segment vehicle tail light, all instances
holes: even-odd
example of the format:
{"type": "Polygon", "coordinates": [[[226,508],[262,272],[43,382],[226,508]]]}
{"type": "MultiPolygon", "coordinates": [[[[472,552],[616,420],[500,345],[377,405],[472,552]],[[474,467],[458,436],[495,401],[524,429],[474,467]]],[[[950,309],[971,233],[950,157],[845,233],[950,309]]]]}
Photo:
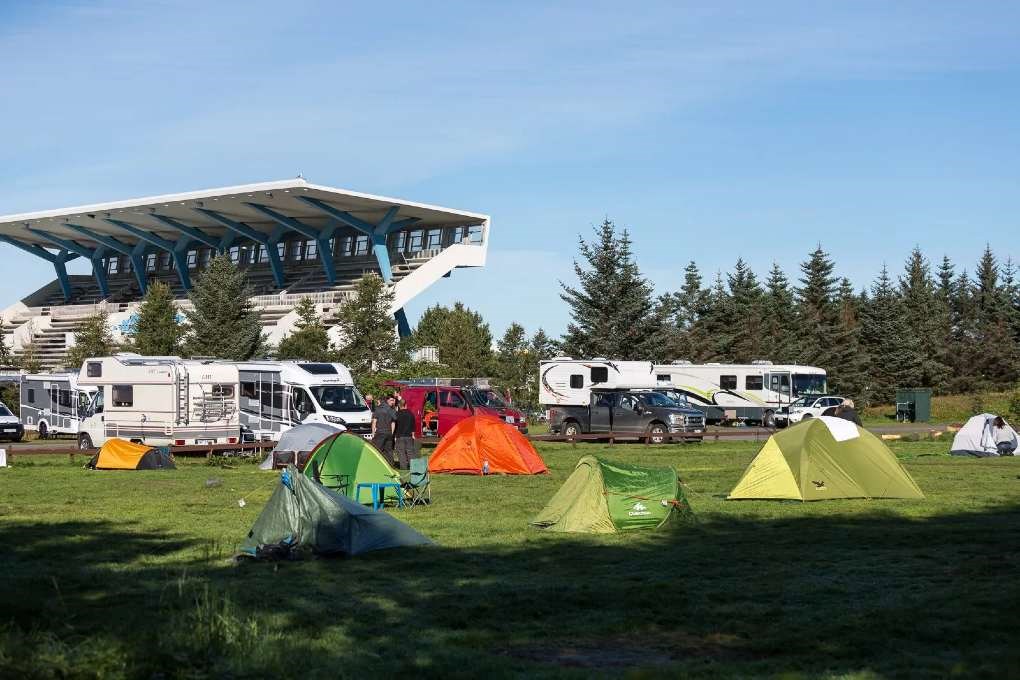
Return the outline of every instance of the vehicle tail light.
{"type": "Polygon", "coordinates": [[[227,439],[227,443],[232,444],[236,444],[239,438],[235,437],[230,437],[227,439]]]}
{"type": "Polygon", "coordinates": [[[177,446],[181,446],[185,445],[185,440],[181,439],[178,439],[174,440],[174,445],[177,446]]]}

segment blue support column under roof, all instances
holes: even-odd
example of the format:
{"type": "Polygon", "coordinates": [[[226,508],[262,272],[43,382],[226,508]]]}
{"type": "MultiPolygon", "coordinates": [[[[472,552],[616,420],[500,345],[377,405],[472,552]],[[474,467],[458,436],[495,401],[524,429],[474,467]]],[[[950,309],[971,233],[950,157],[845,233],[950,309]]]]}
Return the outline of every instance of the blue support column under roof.
{"type": "Polygon", "coordinates": [[[278,250],[278,242],[287,229],[280,227],[271,234],[267,235],[242,222],[231,219],[213,210],[205,208],[194,208],[201,213],[213,219],[225,227],[229,233],[234,233],[243,236],[264,246],[268,256],[271,270],[277,287],[281,289],[285,287],[285,279],[282,264],[278,250]]]}
{"type": "Polygon", "coordinates": [[[109,289],[103,257],[106,249],[101,244],[98,248],[90,249],[72,240],[60,238],[46,231],[29,227],[29,231],[44,238],[65,250],[75,253],[91,262],[94,277],[100,290],[101,296],[104,300],[109,297],[109,289]]]}
{"type": "MultiPolygon", "coordinates": [[[[372,224],[318,199],[304,196],[297,196],[300,200],[341,222],[368,235],[372,243],[372,249],[380,269],[380,274],[387,283],[392,282],[392,266],[389,256],[387,241],[388,234],[420,221],[417,217],[395,221],[400,206],[391,206],[378,224],[372,224]]],[[[394,314],[401,337],[405,337],[411,333],[404,309],[398,309],[394,314]]]]}
{"type": "Polygon", "coordinates": [[[136,226],[118,219],[105,218],[105,221],[126,231],[143,241],[169,253],[173,259],[180,282],[185,291],[191,290],[190,274],[187,263],[186,251],[192,240],[188,235],[175,242],[171,241],[141,229],[136,226]]]}
{"type": "Polygon", "coordinates": [[[142,257],[148,244],[142,241],[133,246],[124,243],[112,237],[81,226],[65,222],[64,226],[81,234],[113,251],[126,255],[129,259],[141,293],[144,295],[147,289],[144,263],[142,257]]]}
{"type": "Polygon", "coordinates": [[[72,293],[65,263],[79,256],[62,248],[56,253],[52,253],[34,244],[28,244],[9,236],[0,235],[0,240],[47,261],[53,264],[65,301],[71,301],[72,293]]]}
{"type": "Polygon", "coordinates": [[[303,223],[298,220],[280,213],[273,209],[263,205],[249,202],[245,204],[260,212],[276,222],[281,226],[288,228],[310,239],[314,239],[318,245],[318,254],[327,279],[330,284],[335,284],[336,276],[332,250],[329,246],[329,241],[332,237],[337,227],[333,225],[328,227],[324,230],[319,230],[303,223]]]}

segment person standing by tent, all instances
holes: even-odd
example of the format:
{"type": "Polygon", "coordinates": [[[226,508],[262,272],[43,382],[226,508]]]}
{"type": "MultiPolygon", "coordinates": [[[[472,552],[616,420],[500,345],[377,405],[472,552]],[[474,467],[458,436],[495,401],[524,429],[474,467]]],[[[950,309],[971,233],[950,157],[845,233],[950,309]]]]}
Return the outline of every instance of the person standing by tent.
{"type": "Polygon", "coordinates": [[[853,401],[845,398],[840,406],[836,408],[833,414],[834,416],[854,423],[859,426],[863,426],[861,420],[855,409],[853,401]]]}
{"type": "Polygon", "coordinates": [[[410,459],[418,457],[415,439],[415,429],[416,421],[413,413],[408,409],[406,401],[402,398],[398,400],[399,407],[396,413],[394,431],[394,446],[399,468],[403,470],[410,469],[410,459]]]}
{"type": "Polygon", "coordinates": [[[386,461],[393,465],[393,435],[396,412],[394,408],[395,398],[391,395],[377,406],[373,414],[372,425],[372,443],[383,456],[386,461]]]}

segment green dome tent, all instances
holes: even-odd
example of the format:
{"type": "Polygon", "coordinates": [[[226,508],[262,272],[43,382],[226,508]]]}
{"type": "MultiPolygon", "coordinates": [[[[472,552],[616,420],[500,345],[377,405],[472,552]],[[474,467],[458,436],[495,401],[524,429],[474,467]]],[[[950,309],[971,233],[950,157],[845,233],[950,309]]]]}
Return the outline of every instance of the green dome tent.
{"type": "Polygon", "coordinates": [[[727,499],[792,499],[806,501],[846,498],[890,498],[919,499],[925,496],[888,447],[878,437],[851,422],[837,418],[821,416],[790,427],[770,437],[750,464],[727,499]]]}
{"type": "Polygon", "coordinates": [[[281,473],[280,483],[256,520],[241,551],[244,556],[259,556],[310,552],[317,555],[345,554],[352,556],[371,551],[389,548],[431,544],[430,540],[402,522],[384,512],[368,509],[298,473],[292,464],[281,473]]]}
{"type": "MultiPolygon", "coordinates": [[[[338,433],[325,438],[313,451],[304,469],[304,475],[310,479],[315,479],[316,473],[326,486],[332,486],[342,475],[347,483],[347,495],[355,497],[357,485],[363,483],[400,483],[399,472],[392,468],[374,446],[364,439],[350,433],[338,433]]],[[[363,493],[361,497],[371,504],[371,494],[363,493]]]]}
{"type": "Polygon", "coordinates": [[[536,527],[560,532],[605,533],[660,527],[677,512],[689,512],[689,507],[682,491],[676,471],[671,467],[647,467],[604,461],[589,455],[580,459],[573,472],[540,513],[530,523],[536,527]]]}

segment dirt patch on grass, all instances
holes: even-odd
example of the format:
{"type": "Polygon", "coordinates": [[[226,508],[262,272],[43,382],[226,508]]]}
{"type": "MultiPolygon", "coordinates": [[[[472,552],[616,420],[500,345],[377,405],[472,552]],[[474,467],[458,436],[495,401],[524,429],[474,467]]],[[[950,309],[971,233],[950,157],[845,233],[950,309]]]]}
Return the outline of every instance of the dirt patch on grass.
{"type": "Polygon", "coordinates": [[[543,644],[512,647],[503,653],[508,656],[524,660],[564,667],[587,668],[617,668],[666,665],[682,660],[694,658],[708,658],[718,660],[747,660],[755,657],[747,647],[747,641],[737,636],[720,633],[697,635],[679,632],[664,632],[636,633],[631,635],[600,638],[588,638],[565,641],[553,641],[543,644]]]}

